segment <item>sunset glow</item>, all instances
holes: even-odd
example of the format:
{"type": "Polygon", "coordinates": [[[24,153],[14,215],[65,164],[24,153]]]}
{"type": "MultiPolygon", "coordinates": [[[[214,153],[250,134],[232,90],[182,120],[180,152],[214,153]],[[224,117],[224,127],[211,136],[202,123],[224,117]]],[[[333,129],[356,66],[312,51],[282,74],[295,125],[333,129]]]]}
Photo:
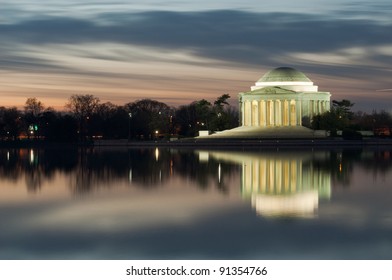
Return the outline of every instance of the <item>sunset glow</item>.
{"type": "Polygon", "coordinates": [[[282,0],[267,4],[254,0],[240,1],[199,1],[197,5],[190,2],[145,1],[141,4],[132,4],[122,0],[113,4],[106,1],[34,1],[30,0],[18,1],[6,0],[1,3],[0,16],[0,94],[1,106],[22,106],[28,97],[36,97],[46,105],[61,110],[72,94],[93,94],[102,100],[120,105],[145,98],[155,99],[173,106],[183,105],[202,98],[213,100],[224,93],[231,94],[231,104],[237,106],[237,93],[246,90],[268,70],[280,66],[293,67],[303,72],[323,90],[332,92],[332,99],[349,99],[356,104],[354,109],[368,111],[375,109],[392,110],[391,92],[383,89],[391,89],[392,38],[390,32],[392,23],[390,13],[392,5],[389,1],[363,2],[320,0],[314,6],[314,1],[304,0],[294,3],[282,0]]]}

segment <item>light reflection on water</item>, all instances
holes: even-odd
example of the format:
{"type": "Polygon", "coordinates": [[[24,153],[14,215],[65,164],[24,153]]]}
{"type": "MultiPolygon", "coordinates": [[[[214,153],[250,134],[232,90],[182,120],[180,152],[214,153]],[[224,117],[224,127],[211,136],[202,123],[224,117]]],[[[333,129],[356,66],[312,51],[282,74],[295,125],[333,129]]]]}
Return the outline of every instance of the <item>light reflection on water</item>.
{"type": "Polygon", "coordinates": [[[16,149],[0,150],[0,259],[134,259],[191,258],[212,259],[299,259],[392,258],[392,189],[390,185],[392,177],[392,151],[383,149],[278,151],[270,150],[235,151],[163,149],[16,149]]]}
{"type": "MultiPolygon", "coordinates": [[[[258,154],[259,153],[217,152],[210,153],[215,159],[231,161],[241,166],[241,189],[242,195],[245,199],[249,198],[252,205],[260,215],[264,216],[279,217],[313,217],[317,212],[319,202],[319,198],[329,200],[331,193],[331,173],[326,170],[321,169],[313,164],[315,161],[322,162],[329,162],[330,152],[304,153],[293,152],[279,153],[273,152],[258,154]]],[[[220,170],[218,175],[220,178],[220,170]]]]}

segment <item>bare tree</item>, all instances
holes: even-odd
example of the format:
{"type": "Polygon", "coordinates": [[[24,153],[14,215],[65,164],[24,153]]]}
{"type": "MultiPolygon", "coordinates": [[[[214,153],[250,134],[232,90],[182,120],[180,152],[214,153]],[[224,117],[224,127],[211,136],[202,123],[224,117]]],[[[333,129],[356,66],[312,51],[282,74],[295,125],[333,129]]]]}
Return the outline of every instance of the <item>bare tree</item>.
{"type": "Polygon", "coordinates": [[[37,99],[38,98],[32,97],[34,98],[29,98],[26,100],[24,108],[25,114],[30,114],[35,117],[36,117],[44,110],[44,106],[42,102],[37,99]]]}
{"type": "Polygon", "coordinates": [[[37,99],[38,98],[32,97],[34,98],[28,98],[25,103],[24,110],[25,113],[24,116],[26,127],[25,126],[26,132],[28,137],[39,137],[40,135],[39,122],[40,124],[40,118],[44,110],[44,106],[42,102],[37,99]]]}
{"type": "Polygon", "coordinates": [[[68,104],[67,102],[66,107],[73,113],[75,117],[78,121],[79,127],[79,133],[81,140],[85,140],[86,135],[88,139],[90,136],[90,119],[92,115],[96,110],[100,102],[99,98],[92,95],[87,94],[85,95],[72,95],[69,99],[68,104]]]}
{"type": "Polygon", "coordinates": [[[87,94],[85,95],[80,95],[76,94],[71,96],[66,106],[72,112],[76,118],[81,119],[83,119],[91,116],[95,111],[100,101],[99,98],[92,95],[87,94]]]}

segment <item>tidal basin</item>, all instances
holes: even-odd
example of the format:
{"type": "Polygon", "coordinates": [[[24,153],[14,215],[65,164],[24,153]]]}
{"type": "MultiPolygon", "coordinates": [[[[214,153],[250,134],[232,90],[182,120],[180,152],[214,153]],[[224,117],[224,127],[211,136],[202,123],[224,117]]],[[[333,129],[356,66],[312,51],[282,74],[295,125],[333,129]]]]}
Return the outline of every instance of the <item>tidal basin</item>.
{"type": "Polygon", "coordinates": [[[97,147],[82,149],[71,148],[31,149],[0,149],[0,259],[7,259],[388,259],[392,259],[392,149],[388,147],[303,149],[285,148],[224,150],[165,148],[118,148],[97,147]]]}

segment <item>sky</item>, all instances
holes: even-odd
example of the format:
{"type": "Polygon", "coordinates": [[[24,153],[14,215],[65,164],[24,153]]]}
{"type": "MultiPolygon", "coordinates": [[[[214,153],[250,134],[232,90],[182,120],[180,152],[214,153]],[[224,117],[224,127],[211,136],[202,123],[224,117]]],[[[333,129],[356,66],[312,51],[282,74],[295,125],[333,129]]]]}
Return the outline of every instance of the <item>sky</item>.
{"type": "Polygon", "coordinates": [[[238,92],[247,91],[267,71],[280,66],[293,67],[305,73],[321,90],[330,92],[335,100],[348,99],[355,103],[354,110],[370,112],[374,109],[392,111],[392,2],[388,0],[363,1],[341,0],[301,0],[297,1],[279,0],[272,1],[250,0],[235,1],[231,0],[220,1],[150,0],[145,1],[117,0],[113,1],[93,0],[0,0],[0,106],[15,106],[22,108],[27,98],[35,97],[47,105],[61,110],[72,94],[92,94],[100,98],[101,102],[110,102],[120,105],[146,98],[153,99],[178,107],[203,98],[212,101],[223,94],[229,93],[231,105],[238,106],[238,92]]]}

